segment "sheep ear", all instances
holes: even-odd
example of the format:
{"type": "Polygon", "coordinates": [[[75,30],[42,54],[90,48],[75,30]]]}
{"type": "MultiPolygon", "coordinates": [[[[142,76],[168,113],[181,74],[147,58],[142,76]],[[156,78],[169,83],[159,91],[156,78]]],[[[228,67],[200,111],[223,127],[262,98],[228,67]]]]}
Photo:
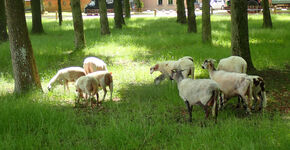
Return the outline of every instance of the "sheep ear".
{"type": "Polygon", "coordinates": [[[159,68],[159,64],[156,64],[154,68],[155,70],[159,68]]]}

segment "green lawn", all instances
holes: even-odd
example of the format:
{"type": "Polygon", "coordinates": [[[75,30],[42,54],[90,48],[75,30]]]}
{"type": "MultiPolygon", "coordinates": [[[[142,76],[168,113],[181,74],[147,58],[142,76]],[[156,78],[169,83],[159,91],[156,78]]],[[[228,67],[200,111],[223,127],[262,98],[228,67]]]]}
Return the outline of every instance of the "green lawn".
{"type": "MultiPolygon", "coordinates": [[[[214,124],[214,120],[208,120],[205,127],[201,126],[204,116],[203,110],[198,106],[194,106],[192,123],[187,122],[188,116],[185,104],[178,94],[176,84],[166,80],[159,86],[154,86],[153,81],[159,74],[150,75],[149,68],[159,61],[177,59],[183,56],[192,56],[196,67],[195,78],[208,78],[208,72],[201,69],[201,63],[206,58],[220,59],[230,55],[231,34],[230,29],[230,16],[212,16],[212,25],[213,45],[203,44],[201,40],[201,18],[197,16],[198,28],[198,34],[188,34],[186,25],[177,24],[174,18],[133,18],[127,21],[127,25],[121,30],[111,28],[112,35],[100,37],[100,27],[98,19],[90,19],[84,20],[86,42],[87,48],[74,53],[74,37],[72,21],[64,21],[62,28],[53,20],[43,20],[46,34],[40,35],[30,35],[38,69],[44,92],[32,92],[26,95],[13,95],[13,83],[11,59],[8,42],[0,44],[0,149],[155,149],[289,149],[290,145],[289,116],[290,80],[290,14],[272,15],[274,29],[262,29],[262,15],[249,15],[249,22],[250,47],[253,63],[258,70],[257,74],[265,78],[268,98],[268,107],[264,113],[255,113],[251,116],[246,116],[245,111],[234,109],[236,99],[232,99],[225,109],[219,113],[218,124],[214,124]],[[53,92],[48,92],[46,88],[50,78],[61,68],[72,66],[82,66],[82,60],[88,56],[95,56],[104,60],[108,65],[109,71],[113,73],[114,87],[113,101],[103,102],[101,107],[94,110],[82,108],[74,108],[75,93],[73,84],[70,85],[70,92],[64,92],[62,86],[58,86],[53,92]]],[[[28,20],[29,31],[31,29],[31,20],[28,20]]],[[[114,20],[109,20],[112,28],[114,20]]]]}

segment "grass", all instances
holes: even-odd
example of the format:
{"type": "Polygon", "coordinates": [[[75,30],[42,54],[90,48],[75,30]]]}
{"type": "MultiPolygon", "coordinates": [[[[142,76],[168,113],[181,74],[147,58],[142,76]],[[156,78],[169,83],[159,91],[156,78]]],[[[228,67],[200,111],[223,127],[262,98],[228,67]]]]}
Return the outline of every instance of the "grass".
{"type": "MultiPolygon", "coordinates": [[[[196,67],[196,78],[208,78],[208,72],[201,69],[200,65],[204,59],[210,57],[218,60],[231,54],[230,49],[230,16],[212,16],[212,25],[213,45],[201,43],[201,18],[197,16],[198,28],[198,34],[188,34],[186,25],[177,24],[174,18],[133,18],[127,21],[127,25],[121,30],[111,29],[112,35],[100,37],[99,19],[88,19],[84,21],[86,42],[87,48],[74,54],[73,33],[72,21],[65,21],[61,27],[53,20],[43,19],[46,35],[30,35],[38,69],[40,75],[44,93],[35,92],[24,95],[12,95],[13,85],[12,68],[8,42],[0,44],[1,53],[0,58],[0,110],[0,149],[288,149],[290,140],[289,131],[289,77],[290,15],[272,15],[274,30],[262,29],[262,15],[249,15],[250,46],[253,62],[261,76],[266,80],[268,93],[269,105],[265,113],[255,113],[251,116],[245,116],[244,111],[233,109],[236,99],[231,100],[225,109],[219,113],[218,124],[214,124],[212,120],[208,120],[206,128],[200,125],[205,115],[199,106],[194,106],[193,117],[193,123],[186,122],[188,117],[185,105],[178,94],[176,84],[166,80],[159,86],[153,85],[153,80],[158,74],[149,75],[149,67],[159,61],[177,59],[185,55],[193,56],[196,67]],[[74,88],[71,84],[70,92],[64,92],[63,87],[59,86],[52,92],[47,92],[46,85],[58,69],[70,66],[82,66],[82,61],[87,56],[96,56],[104,60],[108,65],[109,71],[113,72],[114,82],[114,101],[103,102],[101,107],[94,110],[82,108],[74,108],[74,88]]],[[[31,20],[28,20],[29,31],[31,28],[31,20]]],[[[114,20],[109,20],[112,28],[114,20]]]]}

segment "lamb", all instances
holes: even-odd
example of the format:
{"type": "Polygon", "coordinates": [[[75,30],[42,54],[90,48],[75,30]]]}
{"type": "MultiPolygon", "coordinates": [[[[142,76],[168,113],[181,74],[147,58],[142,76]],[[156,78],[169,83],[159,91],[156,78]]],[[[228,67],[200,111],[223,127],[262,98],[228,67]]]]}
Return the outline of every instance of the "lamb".
{"type": "Polygon", "coordinates": [[[107,71],[107,66],[101,59],[94,57],[89,57],[85,58],[85,59],[83,63],[83,67],[86,73],[87,74],[98,71],[107,71]]]}
{"type": "Polygon", "coordinates": [[[217,70],[223,70],[229,72],[246,73],[247,69],[247,63],[242,57],[238,56],[232,56],[225,58],[221,59],[217,67],[217,70]]]}
{"type": "MultiPolygon", "coordinates": [[[[230,57],[222,59],[220,61],[217,68],[219,69],[217,70],[222,70],[230,72],[245,73],[246,73],[247,69],[247,63],[242,57],[236,56],[230,56],[230,57]]],[[[252,80],[253,84],[252,88],[252,93],[254,100],[254,104],[251,109],[255,109],[255,106],[258,99],[257,100],[257,96],[259,96],[261,101],[260,104],[259,110],[260,110],[265,107],[266,107],[267,98],[266,97],[264,80],[260,77],[255,75],[249,75],[249,76],[252,80]]],[[[239,97],[237,107],[240,107],[240,99],[239,97]]]]}
{"type": "Polygon", "coordinates": [[[218,97],[220,94],[220,89],[218,85],[215,81],[208,79],[200,79],[194,80],[189,78],[185,79],[184,78],[183,73],[182,75],[183,70],[172,70],[172,74],[171,75],[172,77],[177,83],[180,97],[182,98],[187,106],[189,115],[189,122],[192,122],[192,111],[193,105],[199,104],[199,105],[203,106],[203,108],[205,112],[205,119],[207,119],[209,114],[208,108],[209,106],[213,106],[212,110],[212,114],[215,118],[215,122],[217,121],[218,111],[217,103],[218,99],[218,97]]]}
{"type": "MultiPolygon", "coordinates": [[[[210,75],[210,78],[218,83],[222,92],[223,92],[223,96],[226,100],[230,98],[235,96],[239,96],[243,99],[246,104],[246,108],[248,113],[251,114],[251,112],[249,108],[250,102],[250,100],[252,96],[252,89],[253,83],[249,77],[245,74],[232,72],[227,72],[222,70],[216,71],[214,65],[214,61],[216,60],[208,59],[209,60],[205,60],[201,67],[208,70],[210,75]]],[[[220,106],[221,108],[221,104],[220,102],[220,106]]]]}
{"type": "Polygon", "coordinates": [[[104,95],[102,100],[104,100],[107,92],[106,87],[107,86],[109,86],[110,92],[111,96],[110,94],[110,98],[112,101],[113,84],[113,79],[111,73],[110,73],[106,71],[97,71],[99,72],[94,72],[87,75],[87,76],[91,76],[97,79],[99,83],[99,86],[101,86],[104,92],[104,95]]]}
{"type": "Polygon", "coordinates": [[[156,78],[155,78],[154,82],[156,85],[160,83],[160,82],[166,78],[167,78],[171,79],[170,74],[171,76],[171,70],[176,69],[185,70],[182,72],[184,77],[187,78],[190,74],[193,79],[194,77],[194,65],[192,57],[188,56],[186,56],[176,61],[166,61],[158,63],[152,67],[150,69],[150,74],[151,74],[155,71],[160,71],[161,73],[161,75],[156,78]]]}
{"type": "Polygon", "coordinates": [[[70,67],[66,68],[59,70],[55,76],[51,79],[47,87],[49,91],[52,90],[53,87],[58,84],[64,85],[64,90],[65,90],[67,86],[67,90],[69,90],[68,82],[75,82],[79,77],[84,76],[85,76],[85,72],[83,68],[79,67],[70,67]]]}
{"type": "MultiPolygon", "coordinates": [[[[85,98],[86,100],[90,100],[91,102],[91,107],[93,107],[93,99],[95,94],[97,98],[97,105],[99,101],[98,88],[99,83],[98,80],[93,77],[89,76],[81,76],[76,82],[76,91],[78,95],[77,101],[76,104],[80,102],[79,101],[82,96],[83,99],[83,93],[87,94],[85,96],[85,98]]],[[[87,102],[86,104],[88,105],[88,101],[87,102]]]]}

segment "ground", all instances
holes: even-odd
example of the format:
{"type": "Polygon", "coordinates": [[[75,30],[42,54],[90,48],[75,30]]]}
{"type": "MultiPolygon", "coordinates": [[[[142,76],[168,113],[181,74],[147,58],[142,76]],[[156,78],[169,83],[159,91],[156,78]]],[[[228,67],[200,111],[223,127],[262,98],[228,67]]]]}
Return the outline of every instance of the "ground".
{"type": "MultiPolygon", "coordinates": [[[[274,29],[262,29],[262,15],[249,15],[249,24],[250,46],[253,62],[258,71],[253,73],[262,76],[266,82],[268,105],[264,113],[256,112],[249,116],[241,109],[235,109],[236,99],[231,99],[224,110],[220,111],[217,124],[211,119],[204,122],[204,111],[196,105],[193,110],[193,122],[189,123],[185,104],[179,96],[176,84],[166,79],[161,85],[155,86],[152,80],[160,74],[150,75],[149,68],[159,61],[170,60],[175,60],[183,56],[192,56],[196,67],[195,78],[209,78],[206,70],[201,69],[201,64],[204,59],[211,58],[219,60],[230,55],[231,36],[230,31],[230,16],[212,15],[212,44],[202,44],[201,39],[201,18],[197,16],[198,28],[198,34],[187,34],[187,25],[176,24],[176,17],[157,17],[135,18],[126,21],[126,25],[121,31],[113,28],[113,20],[109,19],[112,34],[108,36],[101,36],[98,18],[84,20],[86,43],[87,47],[80,51],[75,51],[73,41],[74,36],[72,22],[67,19],[60,28],[54,19],[44,18],[43,23],[46,34],[40,35],[30,35],[38,69],[44,92],[31,92],[25,95],[14,95],[12,68],[8,42],[0,44],[1,53],[0,58],[0,120],[0,149],[69,149],[73,148],[80,149],[288,149],[290,140],[289,133],[289,90],[290,64],[289,60],[290,14],[272,15],[274,29]],[[113,101],[109,101],[108,96],[101,106],[94,109],[87,108],[75,108],[74,103],[76,96],[74,92],[74,85],[70,83],[70,91],[63,91],[63,87],[59,86],[52,92],[48,92],[46,87],[49,81],[59,69],[71,66],[82,66],[82,62],[86,56],[95,56],[104,60],[108,65],[108,70],[113,73],[114,87],[113,101]]],[[[28,26],[31,31],[31,21],[28,17],[28,26]]]]}

